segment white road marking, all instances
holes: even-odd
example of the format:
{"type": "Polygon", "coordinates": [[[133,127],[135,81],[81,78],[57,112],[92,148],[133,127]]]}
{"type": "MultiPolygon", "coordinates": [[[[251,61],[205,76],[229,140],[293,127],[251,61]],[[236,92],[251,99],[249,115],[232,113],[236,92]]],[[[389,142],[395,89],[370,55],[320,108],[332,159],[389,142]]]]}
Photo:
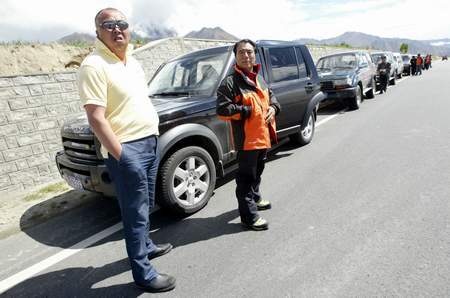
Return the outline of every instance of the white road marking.
{"type": "MultiPolygon", "coordinates": [[[[113,234],[123,229],[123,224],[120,222],[86,239],[43,260],[38,263],[19,272],[4,280],[0,281],[0,294],[52,266],[96,243],[113,234]]],[[[347,109],[345,109],[317,122],[315,126],[318,127],[336,117],[347,109]]],[[[152,211],[153,212],[160,208],[155,207],[152,211]]]]}
{"type": "Polygon", "coordinates": [[[344,109],[328,117],[317,122],[316,123],[315,128],[316,126],[316,128],[325,123],[336,117],[340,114],[347,110],[348,109],[344,109]]]}
{"type": "Polygon", "coordinates": [[[65,249],[52,256],[51,256],[36,264],[15,274],[10,277],[5,279],[0,282],[0,294],[20,283],[30,278],[36,274],[73,255],[92,245],[109,236],[123,229],[123,224],[120,222],[86,239],[74,245],[67,249],[65,249]]]}

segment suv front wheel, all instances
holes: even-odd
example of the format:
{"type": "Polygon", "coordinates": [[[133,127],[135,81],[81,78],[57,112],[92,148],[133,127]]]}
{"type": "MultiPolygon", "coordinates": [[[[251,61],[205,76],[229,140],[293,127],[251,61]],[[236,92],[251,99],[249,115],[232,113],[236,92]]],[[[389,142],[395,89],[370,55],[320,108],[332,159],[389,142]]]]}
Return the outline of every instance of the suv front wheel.
{"type": "Polygon", "coordinates": [[[193,146],[189,146],[174,152],[162,165],[160,171],[160,189],[161,199],[159,203],[164,207],[168,208],[180,214],[191,214],[203,208],[207,203],[215,187],[216,177],[216,171],[214,161],[208,152],[201,147],[193,146]]]}

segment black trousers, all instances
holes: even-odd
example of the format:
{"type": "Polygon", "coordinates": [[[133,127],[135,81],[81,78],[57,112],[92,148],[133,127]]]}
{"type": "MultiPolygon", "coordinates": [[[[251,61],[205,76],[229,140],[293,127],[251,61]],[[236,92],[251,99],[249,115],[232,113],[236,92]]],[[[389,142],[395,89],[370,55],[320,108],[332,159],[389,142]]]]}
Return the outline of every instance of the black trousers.
{"type": "Polygon", "coordinates": [[[261,198],[261,195],[259,189],[261,181],[261,176],[264,170],[267,153],[267,149],[260,149],[258,150],[248,150],[246,151],[242,150],[238,152],[238,163],[239,167],[236,176],[236,194],[241,220],[244,223],[249,224],[253,224],[259,217],[256,204],[261,198]]]}
{"type": "Polygon", "coordinates": [[[381,76],[380,74],[380,87],[381,91],[386,91],[388,84],[389,80],[389,76],[387,75],[382,74],[381,76]]]}

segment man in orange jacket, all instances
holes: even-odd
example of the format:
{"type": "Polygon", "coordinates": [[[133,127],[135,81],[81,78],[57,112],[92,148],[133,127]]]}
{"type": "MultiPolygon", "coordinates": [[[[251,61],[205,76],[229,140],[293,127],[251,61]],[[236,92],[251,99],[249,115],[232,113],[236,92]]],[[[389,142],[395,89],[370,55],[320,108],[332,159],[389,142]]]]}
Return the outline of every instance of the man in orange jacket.
{"type": "Polygon", "coordinates": [[[254,230],[268,230],[268,222],[258,215],[258,210],[271,209],[271,202],[262,198],[259,189],[266,159],[267,149],[271,147],[272,141],[277,142],[275,119],[275,115],[279,113],[281,108],[276,98],[259,72],[261,65],[256,64],[256,44],[248,38],[235,43],[233,50],[236,60],[233,73],[227,76],[222,82],[218,90],[217,113],[221,119],[231,121],[232,127],[232,132],[235,148],[239,152],[237,157],[239,166],[236,176],[236,194],[241,220],[243,224],[254,230]]]}

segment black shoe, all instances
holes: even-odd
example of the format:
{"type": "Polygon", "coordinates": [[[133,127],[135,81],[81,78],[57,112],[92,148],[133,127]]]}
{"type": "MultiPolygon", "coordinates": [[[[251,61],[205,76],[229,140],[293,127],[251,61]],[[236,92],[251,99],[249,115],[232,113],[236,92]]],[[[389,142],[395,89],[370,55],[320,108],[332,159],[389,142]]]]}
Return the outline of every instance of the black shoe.
{"type": "Polygon", "coordinates": [[[147,292],[154,292],[152,293],[160,292],[164,292],[169,291],[175,288],[176,284],[175,285],[176,280],[174,277],[166,274],[158,274],[156,277],[150,280],[149,284],[145,285],[143,285],[136,283],[137,286],[143,290],[147,292]]]}
{"type": "Polygon", "coordinates": [[[155,250],[148,254],[148,259],[150,260],[163,255],[166,254],[171,251],[173,247],[170,243],[165,243],[167,244],[163,244],[155,245],[155,250]]]}
{"type": "Polygon", "coordinates": [[[383,94],[383,90],[382,91],[381,89],[380,94],[383,94]]]}

